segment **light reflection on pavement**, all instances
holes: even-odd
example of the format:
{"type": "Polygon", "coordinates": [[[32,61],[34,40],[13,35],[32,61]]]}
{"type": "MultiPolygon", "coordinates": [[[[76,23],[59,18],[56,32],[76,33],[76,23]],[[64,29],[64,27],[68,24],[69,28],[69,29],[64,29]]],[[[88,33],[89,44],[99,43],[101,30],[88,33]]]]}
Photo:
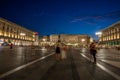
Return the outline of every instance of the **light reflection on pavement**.
{"type": "MultiPolygon", "coordinates": [[[[97,60],[104,62],[116,67],[120,68],[120,51],[119,50],[111,49],[100,49],[99,51],[98,49],[96,56],[97,60]]],[[[89,49],[84,48],[79,50],[84,54],[88,56],[91,55],[89,53],[89,49]]]]}
{"type": "Polygon", "coordinates": [[[0,70],[0,74],[1,74],[7,71],[22,65],[32,61],[39,58],[47,55],[51,53],[51,50],[43,49],[32,49],[29,47],[14,47],[13,49],[9,49],[9,47],[3,47],[5,48],[1,47],[0,50],[1,48],[0,53],[0,67],[1,65],[0,70]]]}

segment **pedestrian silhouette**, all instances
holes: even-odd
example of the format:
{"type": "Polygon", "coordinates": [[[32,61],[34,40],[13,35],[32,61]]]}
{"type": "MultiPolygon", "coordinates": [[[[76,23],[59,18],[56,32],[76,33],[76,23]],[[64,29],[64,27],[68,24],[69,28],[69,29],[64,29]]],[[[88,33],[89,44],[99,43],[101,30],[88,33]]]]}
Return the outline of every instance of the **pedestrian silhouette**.
{"type": "Polygon", "coordinates": [[[94,42],[90,44],[90,48],[91,60],[93,56],[94,62],[95,64],[96,62],[96,55],[97,51],[96,44],[94,42]]]}
{"type": "Polygon", "coordinates": [[[10,49],[12,49],[13,48],[13,44],[11,43],[10,45],[10,49]]]}
{"type": "Polygon", "coordinates": [[[56,60],[59,61],[61,60],[61,53],[60,55],[61,51],[61,44],[59,40],[56,44],[55,50],[56,48],[55,52],[56,50],[56,60]]]}
{"type": "Polygon", "coordinates": [[[66,59],[67,57],[66,52],[67,48],[66,45],[62,45],[61,57],[62,59],[66,59]]]}

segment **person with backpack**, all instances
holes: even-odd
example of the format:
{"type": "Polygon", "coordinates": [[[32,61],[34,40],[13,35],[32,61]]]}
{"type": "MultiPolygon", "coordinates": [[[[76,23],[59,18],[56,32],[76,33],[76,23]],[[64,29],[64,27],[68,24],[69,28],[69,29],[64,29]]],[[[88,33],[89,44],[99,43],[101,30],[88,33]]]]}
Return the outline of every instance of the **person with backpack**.
{"type": "Polygon", "coordinates": [[[90,44],[90,53],[94,60],[94,63],[96,63],[96,55],[97,51],[96,44],[94,42],[90,44]]]}

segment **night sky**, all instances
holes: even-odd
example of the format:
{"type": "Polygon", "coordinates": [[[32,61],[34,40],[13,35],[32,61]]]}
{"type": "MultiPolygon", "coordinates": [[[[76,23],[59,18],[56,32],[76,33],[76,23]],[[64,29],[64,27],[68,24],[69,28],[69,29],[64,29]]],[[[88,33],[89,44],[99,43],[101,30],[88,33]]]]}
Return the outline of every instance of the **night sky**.
{"type": "Polygon", "coordinates": [[[91,36],[91,37],[95,37],[95,32],[96,32],[120,20],[120,0],[0,0],[0,17],[4,18],[31,30],[37,32],[42,36],[42,35],[59,34],[87,34],[91,36]]]}

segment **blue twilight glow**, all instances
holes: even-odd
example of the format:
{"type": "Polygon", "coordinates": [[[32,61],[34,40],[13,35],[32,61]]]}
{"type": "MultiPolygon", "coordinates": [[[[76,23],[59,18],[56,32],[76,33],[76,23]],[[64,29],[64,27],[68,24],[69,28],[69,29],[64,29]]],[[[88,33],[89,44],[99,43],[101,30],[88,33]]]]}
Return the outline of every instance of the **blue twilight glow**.
{"type": "Polygon", "coordinates": [[[88,34],[92,36],[93,37],[95,37],[95,32],[96,32],[116,22],[120,20],[120,0],[1,0],[0,3],[0,17],[4,18],[11,21],[23,26],[34,31],[39,32],[39,35],[59,34],[66,34],[64,33],[71,34],[88,34]]]}

